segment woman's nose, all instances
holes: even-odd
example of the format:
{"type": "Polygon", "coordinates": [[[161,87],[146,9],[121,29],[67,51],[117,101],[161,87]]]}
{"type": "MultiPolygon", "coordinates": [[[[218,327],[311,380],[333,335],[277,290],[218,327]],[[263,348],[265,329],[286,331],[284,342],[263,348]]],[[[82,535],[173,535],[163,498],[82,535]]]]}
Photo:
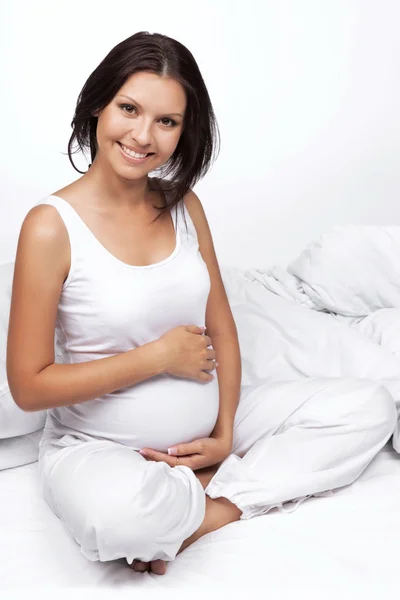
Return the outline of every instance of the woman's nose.
{"type": "Polygon", "coordinates": [[[131,133],[132,139],[136,140],[139,145],[143,147],[149,145],[151,142],[151,124],[143,119],[136,121],[135,126],[131,133]]]}

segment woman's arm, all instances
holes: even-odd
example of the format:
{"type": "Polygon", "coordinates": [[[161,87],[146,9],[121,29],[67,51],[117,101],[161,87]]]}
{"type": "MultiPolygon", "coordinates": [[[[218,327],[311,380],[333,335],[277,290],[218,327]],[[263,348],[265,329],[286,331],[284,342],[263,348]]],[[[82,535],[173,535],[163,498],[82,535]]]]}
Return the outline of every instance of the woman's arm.
{"type": "Polygon", "coordinates": [[[219,334],[212,336],[207,330],[207,335],[211,336],[213,348],[216,352],[217,361],[219,366],[217,367],[219,390],[219,398],[220,404],[218,418],[211,437],[222,437],[227,439],[231,444],[233,437],[233,430],[234,420],[239,400],[241,379],[241,361],[237,334],[219,334]]]}
{"type": "Polygon", "coordinates": [[[162,373],[166,367],[166,352],[157,340],[118,355],[78,364],[54,364],[54,342],[56,313],[63,282],[69,270],[69,241],[66,229],[53,207],[40,205],[31,209],[24,221],[20,232],[15,263],[7,345],[7,374],[10,390],[17,406],[27,412],[76,404],[95,398],[162,373]]]}
{"type": "Polygon", "coordinates": [[[211,282],[211,287],[206,310],[206,320],[207,334],[211,338],[213,347],[216,353],[218,379],[220,394],[220,404],[217,422],[211,436],[216,437],[224,437],[232,442],[234,419],[239,399],[241,379],[241,358],[236,326],[232,314],[224,286],[214,248],[212,237],[205,213],[200,201],[195,192],[191,191],[184,197],[185,204],[196,228],[201,255],[207,266],[211,282]]]}

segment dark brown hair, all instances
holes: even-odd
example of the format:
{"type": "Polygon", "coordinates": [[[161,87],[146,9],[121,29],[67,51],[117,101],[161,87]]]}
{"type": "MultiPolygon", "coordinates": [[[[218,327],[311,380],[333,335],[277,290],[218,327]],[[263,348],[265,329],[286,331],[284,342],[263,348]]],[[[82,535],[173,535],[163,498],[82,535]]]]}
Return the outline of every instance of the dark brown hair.
{"type": "MultiPolygon", "coordinates": [[[[74,169],[81,173],[73,161],[72,154],[81,151],[90,150],[91,162],[95,159],[97,148],[96,130],[97,126],[97,118],[92,114],[100,111],[109,104],[129,77],[137,72],[144,71],[173,78],[183,86],[186,96],[186,107],[183,124],[183,130],[176,149],[166,164],[156,170],[163,182],[161,191],[168,191],[169,201],[163,195],[166,206],[157,208],[167,209],[176,205],[183,197],[209,169],[219,152],[220,137],[217,123],[209,95],[198,66],[191,52],[183,45],[174,39],[158,33],[151,34],[143,31],[135,34],[115,46],[91,74],[80,92],[71,126],[73,131],[68,144],[68,157],[74,169]],[[74,143],[78,147],[73,151],[74,143]]],[[[159,190],[159,179],[151,177],[159,190]]]]}

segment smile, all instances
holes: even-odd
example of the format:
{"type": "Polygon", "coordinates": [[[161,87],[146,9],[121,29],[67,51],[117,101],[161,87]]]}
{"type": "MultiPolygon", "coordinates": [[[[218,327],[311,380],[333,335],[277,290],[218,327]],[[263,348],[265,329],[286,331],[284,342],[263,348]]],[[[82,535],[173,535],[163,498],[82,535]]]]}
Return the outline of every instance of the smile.
{"type": "Polygon", "coordinates": [[[122,153],[125,158],[129,159],[129,162],[135,163],[139,163],[143,162],[148,158],[154,154],[155,153],[138,153],[130,149],[119,142],[118,143],[119,147],[120,145],[121,151],[122,153]]]}

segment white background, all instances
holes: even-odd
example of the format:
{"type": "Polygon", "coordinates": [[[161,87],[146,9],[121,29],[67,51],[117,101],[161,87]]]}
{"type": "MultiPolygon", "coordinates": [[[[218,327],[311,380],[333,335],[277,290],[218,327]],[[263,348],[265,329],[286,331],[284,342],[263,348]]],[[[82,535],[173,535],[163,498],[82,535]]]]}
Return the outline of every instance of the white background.
{"type": "Polygon", "coordinates": [[[140,30],[163,33],[179,40],[193,52],[207,84],[219,123],[222,140],[221,153],[211,172],[195,188],[206,210],[220,264],[262,268],[274,264],[285,266],[310,242],[332,226],[340,224],[400,224],[400,138],[399,28],[400,4],[397,0],[198,0],[167,0],[105,2],[88,0],[0,0],[1,87],[1,151],[0,262],[14,259],[20,225],[27,212],[38,200],[79,177],[65,156],[76,99],[88,76],[114,45],[140,30]]]}

